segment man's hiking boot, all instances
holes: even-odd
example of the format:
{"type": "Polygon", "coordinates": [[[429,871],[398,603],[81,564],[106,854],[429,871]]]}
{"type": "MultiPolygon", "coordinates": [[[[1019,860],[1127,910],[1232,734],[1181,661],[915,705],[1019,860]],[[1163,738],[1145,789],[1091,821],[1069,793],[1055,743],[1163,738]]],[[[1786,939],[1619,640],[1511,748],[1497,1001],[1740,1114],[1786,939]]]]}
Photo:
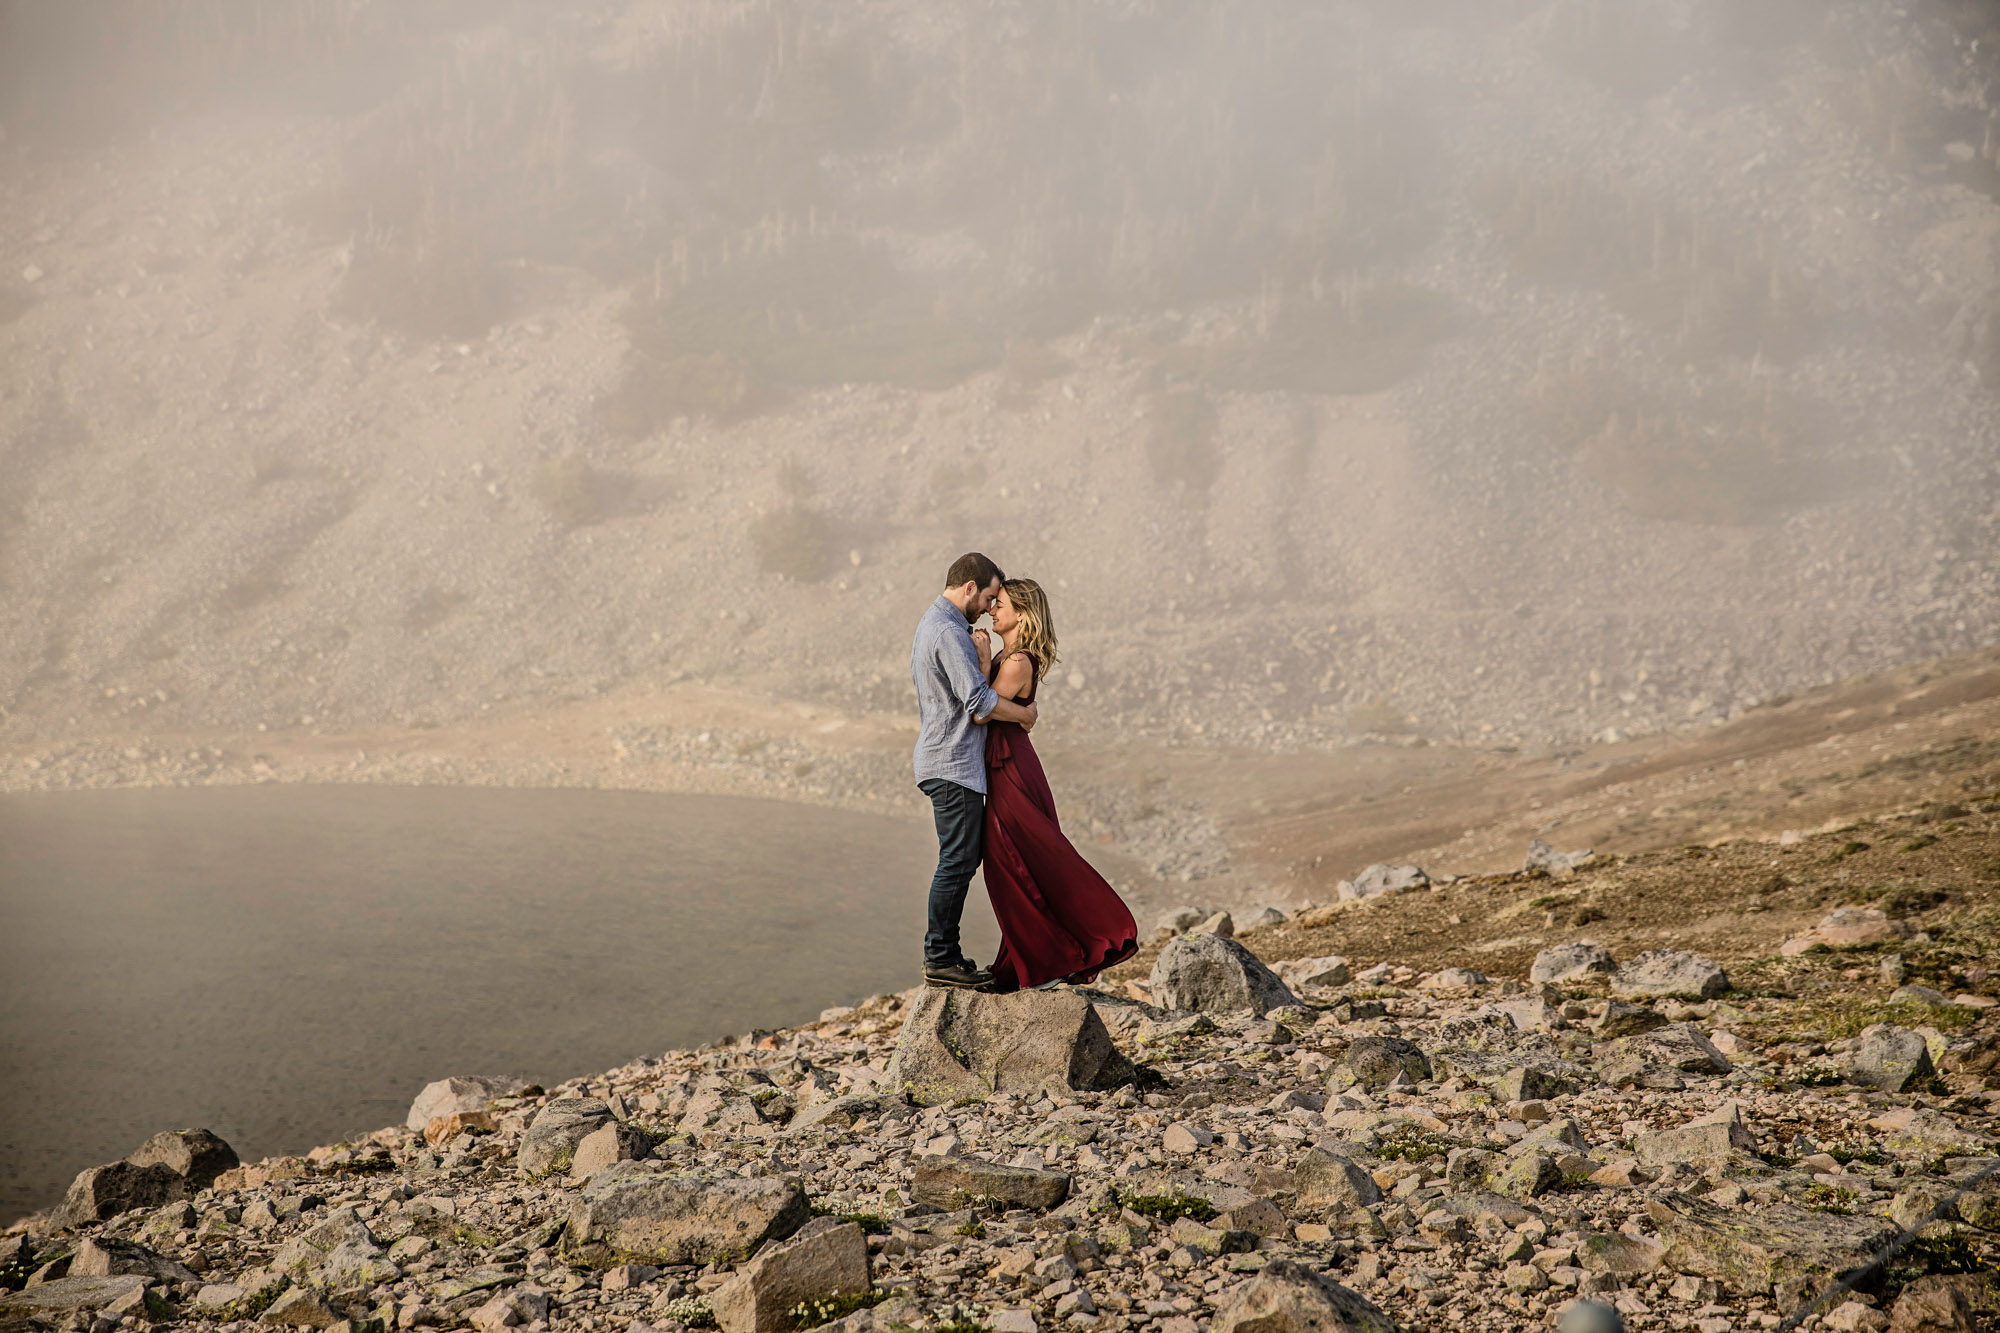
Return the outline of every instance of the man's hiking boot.
{"type": "Polygon", "coordinates": [[[955,963],[947,964],[926,964],[923,971],[926,983],[932,987],[978,990],[986,989],[993,984],[992,972],[977,967],[971,960],[962,958],[955,963]]]}

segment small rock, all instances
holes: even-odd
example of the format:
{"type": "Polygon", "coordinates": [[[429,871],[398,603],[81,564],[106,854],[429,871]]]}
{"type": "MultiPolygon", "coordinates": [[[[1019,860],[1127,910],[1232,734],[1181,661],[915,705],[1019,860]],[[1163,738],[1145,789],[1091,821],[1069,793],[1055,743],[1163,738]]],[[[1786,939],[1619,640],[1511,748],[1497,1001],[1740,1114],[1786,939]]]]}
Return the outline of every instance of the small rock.
{"type": "Polygon", "coordinates": [[[1040,1333],[1033,1311],[1021,1308],[1011,1308],[992,1312],[987,1321],[987,1327],[994,1333],[1040,1333]]]}
{"type": "Polygon", "coordinates": [[[605,1271],[600,1278],[600,1287],[604,1290],[618,1291],[634,1289],[654,1280],[662,1270],[652,1265],[627,1263],[615,1266],[605,1271]]]}
{"type": "Polygon", "coordinates": [[[825,1218],[808,1225],[794,1239],[762,1251],[710,1295],[710,1303],[723,1333],[781,1333],[792,1326],[787,1312],[799,1303],[842,1293],[859,1293],[869,1290],[870,1280],[866,1237],[858,1224],[825,1218]]]}
{"type": "Polygon", "coordinates": [[[1393,1320],[1373,1303],[1322,1274],[1286,1259],[1273,1259],[1248,1281],[1228,1293],[1217,1307],[1210,1333],[1396,1333],[1393,1320]]]}
{"type": "Polygon", "coordinates": [[[1636,1136],[1632,1149],[1641,1162],[1656,1166],[1667,1166],[1682,1160],[1698,1166],[1723,1165],[1742,1153],[1755,1153],[1756,1140],[1740,1117],[1740,1105],[1732,1101],[1715,1111],[1676,1128],[1636,1136]]]}
{"type": "Polygon", "coordinates": [[[1059,1205],[1068,1195],[1071,1177],[1061,1172],[1011,1166],[972,1157],[923,1156],[914,1161],[909,1197],[918,1202],[949,1210],[977,1203],[991,1202],[1041,1212],[1059,1205]]]}
{"type": "Polygon", "coordinates": [[[593,1099],[571,1098],[550,1101],[539,1110],[522,1135],[515,1159],[519,1170],[531,1180],[568,1170],[579,1142],[613,1120],[605,1102],[593,1099]]]}
{"type": "Polygon", "coordinates": [[[1864,1029],[1850,1061],[1848,1076],[1851,1081],[1892,1093],[1902,1093],[1915,1084],[1934,1077],[1935,1071],[1923,1036],[1892,1024],[1878,1023],[1864,1029]]]}
{"type": "Polygon", "coordinates": [[[1540,1152],[1528,1152],[1514,1157],[1490,1177],[1488,1184],[1496,1193],[1519,1200],[1537,1197],[1561,1184],[1563,1175],[1552,1158],[1540,1152]]]}
{"type": "Polygon", "coordinates": [[[286,1290],[266,1309],[259,1322],[276,1327],[328,1328],[339,1319],[318,1294],[308,1288],[295,1286],[286,1290]]]}
{"type": "Polygon", "coordinates": [[[1834,1307],[1822,1316],[1822,1326],[1837,1333],[1882,1333],[1890,1327],[1890,1316],[1860,1301],[1849,1301],[1834,1307]]]}
{"type": "Polygon", "coordinates": [[[1933,1275],[1918,1279],[1903,1290],[1891,1312],[1888,1326],[1891,1333],[1973,1333],[1979,1326],[1972,1304],[1961,1287],[1949,1276],[1933,1275]]]}
{"type": "Polygon", "coordinates": [[[629,1124],[615,1121],[600,1127],[578,1142],[569,1169],[570,1176],[577,1181],[586,1181],[615,1162],[645,1159],[651,1155],[651,1140],[644,1132],[629,1124]]]}
{"type": "Polygon", "coordinates": [[[1312,986],[1331,987],[1349,984],[1350,976],[1348,959],[1337,954],[1312,958],[1285,960],[1273,965],[1273,970],[1290,986],[1312,986]]]}
{"type": "Polygon", "coordinates": [[[1592,1031],[1600,1039],[1609,1040],[1625,1036],[1635,1035],[1665,1026],[1668,1019],[1650,1006],[1632,1004],[1616,1000],[1607,1000],[1592,1025],[1592,1031]]]}
{"type": "Polygon", "coordinates": [[[768,1239],[788,1238],[808,1220],[810,1212],[803,1190],[796,1182],[772,1177],[706,1179],[672,1174],[667,1164],[654,1161],[616,1161],[595,1176],[569,1211],[563,1242],[565,1252],[586,1262],[641,1261],[663,1265],[694,1264],[741,1258],[768,1239]]]}
{"type": "Polygon", "coordinates": [[[1343,901],[1358,901],[1428,887],[1431,881],[1422,869],[1413,865],[1392,866],[1383,864],[1366,866],[1352,881],[1340,881],[1336,889],[1338,898],[1343,901]]]}
{"type": "Polygon", "coordinates": [[[1676,997],[1700,999],[1713,998],[1731,989],[1725,970],[1708,958],[1688,951],[1656,950],[1642,953],[1619,969],[1612,979],[1612,994],[1618,998],[1676,997]]]}
{"type": "Polygon", "coordinates": [[[1282,980],[1239,942],[1218,936],[1189,934],[1169,941],[1156,959],[1148,984],[1155,1003],[1170,1009],[1215,1012],[1234,1012],[1247,1009],[1260,1016],[1274,1008],[1300,1003],[1282,980]]]}
{"type": "Polygon", "coordinates": [[[1903,938],[1911,933],[1911,927],[1905,922],[1891,919],[1880,909],[1851,906],[1836,907],[1808,933],[1818,942],[1837,949],[1875,945],[1903,938]]]}
{"type": "Polygon", "coordinates": [[[1298,1212],[1302,1214],[1320,1214],[1332,1209],[1344,1212],[1373,1205],[1381,1201],[1382,1195],[1379,1187],[1367,1171],[1345,1156],[1316,1147],[1309,1150],[1295,1168],[1298,1212]]]}
{"type": "Polygon", "coordinates": [[[1156,932],[1172,935],[1181,935],[1205,919],[1209,914],[1201,909],[1190,906],[1182,906],[1168,910],[1156,920],[1156,932]]]}
{"type": "Polygon", "coordinates": [[[427,1085],[415,1098],[405,1120],[406,1128],[422,1133],[435,1118],[462,1113],[486,1112],[491,1100],[516,1093],[527,1086],[525,1080],[510,1076],[481,1075],[445,1078],[427,1085]]]}
{"type": "Polygon", "coordinates": [[[1176,1123],[1169,1126],[1162,1136],[1162,1149],[1167,1152],[1182,1155],[1190,1154],[1211,1143],[1214,1137],[1208,1130],[1180,1123],[1176,1123]]]}
{"type": "Polygon", "coordinates": [[[1419,989],[1435,991],[1470,990],[1490,985],[1490,980],[1485,974],[1473,969],[1458,967],[1450,967],[1437,972],[1419,983],[1419,989]]]}
{"type": "Polygon", "coordinates": [[[1267,928],[1284,923],[1288,919],[1285,913],[1268,905],[1257,909],[1235,924],[1238,932],[1248,932],[1267,928]]]}
{"type": "Polygon", "coordinates": [[[1615,972],[1616,964],[1609,950],[1594,942],[1583,941],[1551,947],[1537,954],[1530,968],[1530,981],[1536,984],[1558,984],[1582,979],[1592,974],[1615,972]]]}
{"type": "Polygon", "coordinates": [[[449,1143],[463,1133],[490,1133],[495,1131],[496,1124],[492,1116],[484,1111],[453,1112],[434,1118],[423,1127],[423,1137],[428,1146],[437,1148],[449,1143]]]}
{"type": "Polygon", "coordinates": [[[1579,1266],[1591,1272],[1627,1275],[1657,1271],[1663,1262],[1665,1249],[1659,1242],[1618,1232],[1600,1233],[1589,1234],[1577,1249],[1576,1261],[1579,1266]]]}
{"type": "Polygon", "coordinates": [[[1594,859],[1594,853],[1589,849],[1567,852],[1556,852],[1547,842],[1538,839],[1531,842],[1524,863],[1524,872],[1531,874],[1541,873],[1557,879],[1567,879],[1573,877],[1576,871],[1589,865],[1594,859]]]}
{"type": "Polygon", "coordinates": [[[1227,938],[1234,937],[1235,927],[1231,914],[1225,911],[1220,911],[1192,927],[1186,933],[1190,935],[1209,934],[1227,938]]]}
{"type": "Polygon", "coordinates": [[[1371,1091],[1385,1087],[1400,1076],[1412,1082],[1429,1080],[1432,1076],[1431,1064],[1421,1048],[1404,1038],[1368,1035],[1354,1040],[1342,1055],[1330,1087],[1339,1092],[1358,1085],[1371,1091]]]}

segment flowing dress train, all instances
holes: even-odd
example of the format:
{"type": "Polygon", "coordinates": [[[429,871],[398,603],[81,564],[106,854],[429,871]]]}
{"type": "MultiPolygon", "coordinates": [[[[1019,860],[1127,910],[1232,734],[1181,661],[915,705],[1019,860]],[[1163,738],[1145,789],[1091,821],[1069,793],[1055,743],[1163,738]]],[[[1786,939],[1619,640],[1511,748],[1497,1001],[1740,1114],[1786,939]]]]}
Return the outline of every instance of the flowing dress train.
{"type": "MultiPolygon", "coordinates": [[[[1136,924],[1130,910],[1107,881],[1075,849],[1061,830],[1052,793],[1028,734],[1017,723],[989,722],[986,753],[989,787],[985,816],[984,882],[1001,932],[1001,947],[992,967],[997,989],[1029,988],[1058,978],[1080,984],[1094,980],[1099,972],[1137,952],[1136,924]]],[[[1033,702],[1041,663],[1026,653],[1032,670],[1028,691],[1014,702],[1033,702]]]]}

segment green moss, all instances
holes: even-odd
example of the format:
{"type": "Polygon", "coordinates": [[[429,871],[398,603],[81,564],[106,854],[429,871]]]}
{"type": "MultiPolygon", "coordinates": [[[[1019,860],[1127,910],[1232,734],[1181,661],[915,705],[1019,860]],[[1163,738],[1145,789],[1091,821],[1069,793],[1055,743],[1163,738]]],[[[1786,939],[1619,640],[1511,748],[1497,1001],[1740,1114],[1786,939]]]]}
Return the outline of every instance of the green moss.
{"type": "Polygon", "coordinates": [[[1136,1213],[1163,1224],[1168,1224],[1185,1216],[1204,1223],[1213,1218],[1217,1211],[1205,1200],[1176,1191],[1168,1195],[1120,1195],[1120,1204],[1136,1213]]]}
{"type": "Polygon", "coordinates": [[[786,1316],[795,1330],[810,1329],[842,1318],[858,1310],[879,1305],[890,1298],[890,1292],[875,1290],[850,1293],[835,1292],[827,1296],[801,1302],[786,1311],[786,1316]]]}
{"type": "Polygon", "coordinates": [[[1939,841],[1935,835],[1923,834],[1906,841],[1897,850],[1905,853],[1920,850],[1935,844],[1939,841]]]}
{"type": "Polygon", "coordinates": [[[932,1325],[930,1333],[992,1333],[985,1325],[964,1319],[954,1319],[949,1321],[932,1325]]]}
{"type": "Polygon", "coordinates": [[[986,1229],[983,1223],[976,1218],[955,1229],[954,1234],[965,1236],[975,1239],[984,1239],[986,1235],[986,1229]]]}
{"type": "Polygon", "coordinates": [[[1854,1190],[1825,1184],[1813,1184],[1802,1197],[1803,1205],[1810,1210],[1841,1216],[1850,1216],[1858,1196],[1854,1190]]]}

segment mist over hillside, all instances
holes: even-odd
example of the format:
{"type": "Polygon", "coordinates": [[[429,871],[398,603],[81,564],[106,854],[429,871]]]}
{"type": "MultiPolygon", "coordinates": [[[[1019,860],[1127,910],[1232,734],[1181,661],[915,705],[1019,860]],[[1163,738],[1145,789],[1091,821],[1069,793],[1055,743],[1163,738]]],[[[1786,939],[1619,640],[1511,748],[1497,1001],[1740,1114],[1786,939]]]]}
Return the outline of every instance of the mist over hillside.
{"type": "Polygon", "coordinates": [[[435,727],[619,690],[681,683],[908,713],[907,634],[954,554],[974,547],[1050,587],[1066,660],[1055,681],[1065,733],[1288,749],[1365,737],[1530,746],[1712,723],[1790,690],[2000,640],[2000,108],[1989,103],[2000,17],[1981,3],[1508,0],[1038,5],[217,0],[60,6],[7,0],[0,27],[0,739],[223,728],[435,727]]]}

